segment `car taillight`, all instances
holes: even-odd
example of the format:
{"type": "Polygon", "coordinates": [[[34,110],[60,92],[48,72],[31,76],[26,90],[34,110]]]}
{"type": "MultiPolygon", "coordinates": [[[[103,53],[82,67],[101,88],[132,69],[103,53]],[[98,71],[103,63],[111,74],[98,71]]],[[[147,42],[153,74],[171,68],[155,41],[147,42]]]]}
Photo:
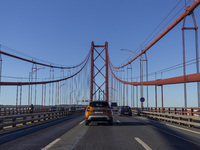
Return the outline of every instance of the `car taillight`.
{"type": "Polygon", "coordinates": [[[89,108],[88,106],[87,111],[90,111],[90,107],[89,108]]]}

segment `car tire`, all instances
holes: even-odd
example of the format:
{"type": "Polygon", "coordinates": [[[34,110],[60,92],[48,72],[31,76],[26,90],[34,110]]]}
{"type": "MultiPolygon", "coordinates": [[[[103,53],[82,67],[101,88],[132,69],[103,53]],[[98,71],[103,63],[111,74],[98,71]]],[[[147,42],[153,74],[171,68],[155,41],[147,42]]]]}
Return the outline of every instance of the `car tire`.
{"type": "Polygon", "coordinates": [[[85,120],[85,125],[89,125],[89,121],[87,120],[85,120]]]}
{"type": "Polygon", "coordinates": [[[110,124],[112,127],[113,123],[113,120],[110,120],[109,122],[109,126],[110,124]]]}

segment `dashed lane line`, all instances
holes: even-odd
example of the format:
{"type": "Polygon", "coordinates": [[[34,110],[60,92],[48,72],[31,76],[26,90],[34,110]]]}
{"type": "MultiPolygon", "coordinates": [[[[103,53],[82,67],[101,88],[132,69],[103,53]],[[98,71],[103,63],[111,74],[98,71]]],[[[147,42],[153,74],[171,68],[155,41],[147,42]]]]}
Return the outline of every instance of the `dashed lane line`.
{"type": "Polygon", "coordinates": [[[55,140],[48,145],[44,148],[40,149],[43,150],[47,150],[59,141],[62,139],[59,138],[55,140]]]}
{"type": "Polygon", "coordinates": [[[122,123],[118,120],[116,121],[120,124],[122,123]]]}
{"type": "Polygon", "coordinates": [[[79,123],[79,125],[83,124],[85,120],[83,120],[83,121],[79,123]]]}
{"type": "Polygon", "coordinates": [[[150,147],[139,138],[136,137],[135,140],[140,144],[147,150],[152,150],[150,147]]]}

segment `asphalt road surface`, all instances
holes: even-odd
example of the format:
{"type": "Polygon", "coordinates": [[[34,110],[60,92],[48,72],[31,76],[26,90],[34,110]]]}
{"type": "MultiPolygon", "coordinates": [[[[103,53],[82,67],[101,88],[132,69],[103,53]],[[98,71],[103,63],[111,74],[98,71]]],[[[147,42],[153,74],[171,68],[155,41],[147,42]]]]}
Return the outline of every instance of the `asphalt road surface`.
{"type": "Polygon", "coordinates": [[[53,150],[181,150],[179,149],[188,150],[200,150],[200,129],[181,128],[177,126],[167,125],[163,123],[148,119],[136,116],[131,117],[127,116],[118,116],[114,113],[114,122],[113,126],[108,125],[105,121],[100,123],[94,122],[87,126],[84,123],[84,117],[83,115],[64,121],[60,123],[54,123],[53,125],[46,127],[41,127],[38,129],[33,130],[30,129],[26,131],[20,131],[20,133],[14,133],[0,137],[0,141],[5,140],[4,142],[0,143],[0,150],[7,149],[5,150],[31,149],[35,150],[39,149],[46,150],[46,149],[53,150]]]}

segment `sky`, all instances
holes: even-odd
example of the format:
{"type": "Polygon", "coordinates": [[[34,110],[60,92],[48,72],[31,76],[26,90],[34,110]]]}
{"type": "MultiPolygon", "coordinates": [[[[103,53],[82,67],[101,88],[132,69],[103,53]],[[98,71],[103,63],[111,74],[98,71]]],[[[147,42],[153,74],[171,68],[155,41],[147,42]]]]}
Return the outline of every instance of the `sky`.
{"type": "MultiPolygon", "coordinates": [[[[146,41],[155,39],[160,33],[160,31],[156,37],[155,33],[168,27],[184,10],[185,0],[150,0],[96,0],[16,0],[0,0],[0,44],[4,46],[9,47],[8,52],[22,56],[21,53],[28,55],[28,58],[37,58],[37,60],[43,60],[51,63],[69,66],[77,65],[83,61],[87,55],[90,49],[92,40],[97,45],[104,45],[107,40],[108,46],[109,56],[112,63],[117,66],[123,64],[134,57],[128,52],[119,49],[127,49],[138,52],[150,43],[143,43],[175,6],[179,3],[177,7],[154,33],[155,37],[146,41]],[[177,14],[170,22],[169,20],[177,13],[177,14]],[[168,22],[167,26],[163,26],[168,22]]],[[[162,39],[147,52],[149,67],[149,73],[155,74],[155,72],[178,64],[182,63],[182,34],[181,30],[183,23],[181,22],[162,39]]],[[[30,66],[22,62],[3,56],[2,76],[28,77],[31,70],[30,66]]],[[[183,85],[168,85],[164,87],[164,99],[166,106],[183,106],[183,85]]],[[[186,61],[195,59],[194,38],[194,32],[187,30],[186,37],[186,61]]],[[[187,88],[188,90],[188,106],[197,106],[197,101],[196,84],[190,83],[187,88]]],[[[15,91],[10,98],[9,90],[2,86],[0,103],[7,104],[11,104],[15,103],[15,91]]],[[[164,73],[150,76],[148,80],[153,80],[161,78],[166,78],[183,75],[183,71],[180,69],[178,70],[164,73]]],[[[133,64],[133,71],[134,77],[139,77],[139,60],[133,64]]],[[[154,86],[150,89],[150,104],[154,107],[154,86]]],[[[187,74],[196,73],[195,65],[187,67],[187,74]]],[[[197,20],[197,26],[200,22],[198,15],[200,9],[198,6],[194,12],[197,20]]],[[[192,23],[191,17],[186,18],[186,25],[191,27],[192,23]]],[[[187,6],[192,4],[195,0],[186,0],[187,6]]],[[[5,81],[12,81],[12,79],[1,78],[5,81]]],[[[158,96],[160,99],[160,92],[158,96]]]]}

